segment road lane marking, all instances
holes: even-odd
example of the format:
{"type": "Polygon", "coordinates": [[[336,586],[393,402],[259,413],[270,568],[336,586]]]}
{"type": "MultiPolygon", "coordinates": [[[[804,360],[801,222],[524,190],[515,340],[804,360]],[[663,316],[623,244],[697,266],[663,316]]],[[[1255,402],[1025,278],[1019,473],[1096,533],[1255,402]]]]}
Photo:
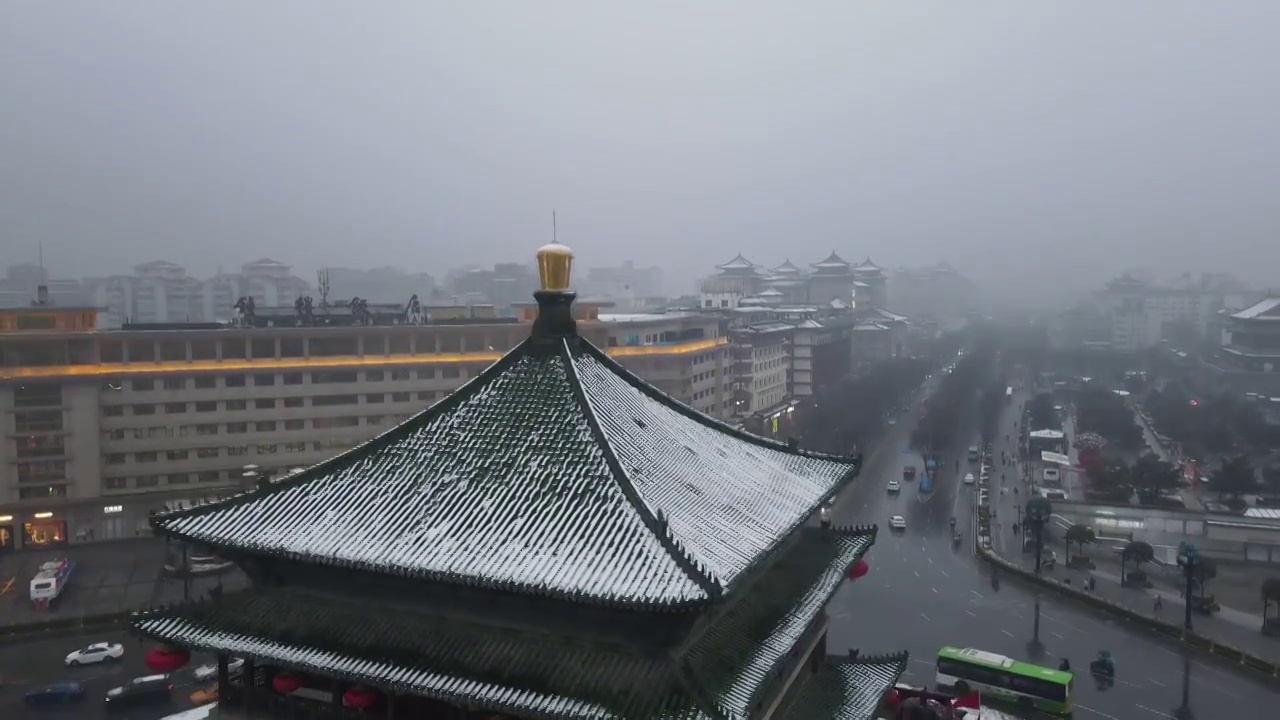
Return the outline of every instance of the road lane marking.
{"type": "Polygon", "coordinates": [[[1078,710],[1083,710],[1108,720],[1119,720],[1119,718],[1080,704],[1077,701],[1073,706],[1078,710]]]}
{"type": "Polygon", "coordinates": [[[937,588],[936,587],[932,587],[931,589],[933,593],[938,594],[939,592],[937,588]]]}
{"type": "Polygon", "coordinates": [[[913,571],[916,577],[921,577],[919,571],[913,571]]]}
{"type": "Polygon", "coordinates": [[[920,612],[920,616],[926,620],[927,622],[931,622],[931,618],[930,618],[925,614],[920,612]]]}
{"type": "Polygon", "coordinates": [[[976,591],[972,590],[969,591],[975,596],[980,599],[985,599],[985,596],[984,596],[976,591]]]}
{"type": "Polygon", "coordinates": [[[972,611],[968,610],[964,611],[969,615],[976,618],[977,614],[972,611]]]}
{"type": "Polygon", "coordinates": [[[1168,718],[1170,720],[1177,720],[1176,717],[1167,713],[1144,706],[1138,703],[1137,707],[1151,713],[1164,718],[1168,718]]]}
{"type": "Polygon", "coordinates": [[[1012,638],[1015,637],[1014,634],[1006,630],[1001,629],[1001,632],[1008,636],[1012,638]]]}
{"type": "Polygon", "coordinates": [[[1161,687],[1168,687],[1168,685],[1160,682],[1152,678],[1147,678],[1147,681],[1153,684],[1157,685],[1161,687]]]}
{"type": "Polygon", "coordinates": [[[1050,630],[1050,635],[1051,635],[1059,639],[1064,639],[1066,638],[1062,635],[1058,633],[1051,631],[1050,630]]]}
{"type": "Polygon", "coordinates": [[[944,570],[941,571],[941,574],[945,577],[950,578],[950,575],[944,570]]]}
{"type": "Polygon", "coordinates": [[[13,585],[17,577],[15,576],[8,579],[3,585],[0,589],[0,596],[2,596],[9,592],[13,585]]]}

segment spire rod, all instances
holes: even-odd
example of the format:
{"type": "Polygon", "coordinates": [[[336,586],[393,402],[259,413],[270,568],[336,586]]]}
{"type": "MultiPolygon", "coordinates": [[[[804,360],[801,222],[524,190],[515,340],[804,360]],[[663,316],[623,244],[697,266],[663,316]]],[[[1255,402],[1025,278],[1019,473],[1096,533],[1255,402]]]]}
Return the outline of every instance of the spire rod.
{"type": "Polygon", "coordinates": [[[558,243],[558,233],[556,211],[554,207],[552,212],[553,228],[553,243],[558,243]]]}

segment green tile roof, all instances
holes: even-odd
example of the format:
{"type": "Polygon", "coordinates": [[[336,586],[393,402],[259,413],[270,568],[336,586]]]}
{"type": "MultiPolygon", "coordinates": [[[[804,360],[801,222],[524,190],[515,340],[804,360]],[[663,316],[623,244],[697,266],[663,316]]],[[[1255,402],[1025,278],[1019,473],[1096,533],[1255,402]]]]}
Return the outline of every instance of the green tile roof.
{"type": "Polygon", "coordinates": [[[217,601],[137,613],[131,624],[144,635],[200,649],[250,657],[269,664],[325,674],[400,692],[429,696],[484,709],[561,718],[659,720],[722,720],[748,717],[770,683],[786,672],[792,649],[797,647],[856,561],[874,542],[875,528],[834,531],[808,527],[799,532],[747,595],[722,600],[725,606],[684,652],[649,651],[587,635],[561,636],[514,627],[498,627],[464,620],[369,607],[369,601],[286,589],[260,589],[226,596],[217,601]]]}
{"type": "Polygon", "coordinates": [[[580,337],[528,340],[444,401],[363,446],[270,486],[219,503],[158,516],[153,522],[159,532],[240,555],[258,554],[317,564],[621,607],[699,607],[728,592],[857,472],[859,461],[804,452],[740,432],[683,406],[636,378],[580,337]]]}
{"type": "Polygon", "coordinates": [[[872,720],[888,692],[906,670],[908,658],[906,652],[898,654],[863,658],[852,652],[847,659],[830,662],[816,672],[804,674],[774,718],[781,720],[872,720]]]}

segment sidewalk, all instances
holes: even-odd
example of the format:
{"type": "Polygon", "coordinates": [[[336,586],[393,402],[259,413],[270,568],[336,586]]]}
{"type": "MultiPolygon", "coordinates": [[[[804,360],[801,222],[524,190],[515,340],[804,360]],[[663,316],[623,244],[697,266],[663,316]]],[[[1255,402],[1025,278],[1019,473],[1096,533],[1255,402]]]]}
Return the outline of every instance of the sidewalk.
{"type": "MultiPolygon", "coordinates": [[[[1060,563],[1053,569],[1041,571],[1043,576],[1057,579],[1079,590],[1090,575],[1095,579],[1097,596],[1140,614],[1155,615],[1154,599],[1157,594],[1161,595],[1163,607],[1157,617],[1172,624],[1181,625],[1185,616],[1185,606],[1181,599],[1184,589],[1181,577],[1171,577],[1155,565],[1148,566],[1146,570],[1155,587],[1148,590],[1121,587],[1119,558],[1113,556],[1106,548],[1095,546],[1085,551],[1098,567],[1091,571],[1065,568],[1066,550],[1059,530],[1056,539],[1046,543],[1045,553],[1056,552],[1060,563]]],[[[1223,607],[1213,617],[1193,613],[1192,624],[1197,633],[1214,641],[1239,648],[1272,662],[1280,662],[1280,638],[1268,638],[1261,634],[1261,602],[1256,587],[1250,591],[1249,582],[1258,579],[1243,577],[1239,569],[1220,566],[1221,577],[1210,582],[1209,589],[1223,607]]],[[[993,549],[1001,558],[1034,573],[1034,553],[1022,553],[1021,537],[1013,535],[1012,526],[1029,493],[1025,481],[1026,474],[1006,467],[1008,481],[1002,494],[999,484],[993,484],[990,497],[995,516],[992,522],[993,549]],[[1014,494],[1013,487],[1019,487],[1018,495],[1014,494]]],[[[994,451],[998,463],[1000,447],[994,451]]]]}

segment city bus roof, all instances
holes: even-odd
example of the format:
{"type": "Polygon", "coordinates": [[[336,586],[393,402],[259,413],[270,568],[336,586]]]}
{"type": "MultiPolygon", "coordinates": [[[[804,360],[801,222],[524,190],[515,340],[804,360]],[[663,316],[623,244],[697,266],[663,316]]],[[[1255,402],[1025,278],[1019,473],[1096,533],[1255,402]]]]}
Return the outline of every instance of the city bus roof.
{"type": "Polygon", "coordinates": [[[1004,656],[984,651],[968,648],[942,647],[938,653],[940,658],[956,660],[994,668],[1020,675],[1039,678],[1047,681],[1065,684],[1070,683],[1074,676],[1071,672],[1058,670],[1023,662],[1004,656]]]}

